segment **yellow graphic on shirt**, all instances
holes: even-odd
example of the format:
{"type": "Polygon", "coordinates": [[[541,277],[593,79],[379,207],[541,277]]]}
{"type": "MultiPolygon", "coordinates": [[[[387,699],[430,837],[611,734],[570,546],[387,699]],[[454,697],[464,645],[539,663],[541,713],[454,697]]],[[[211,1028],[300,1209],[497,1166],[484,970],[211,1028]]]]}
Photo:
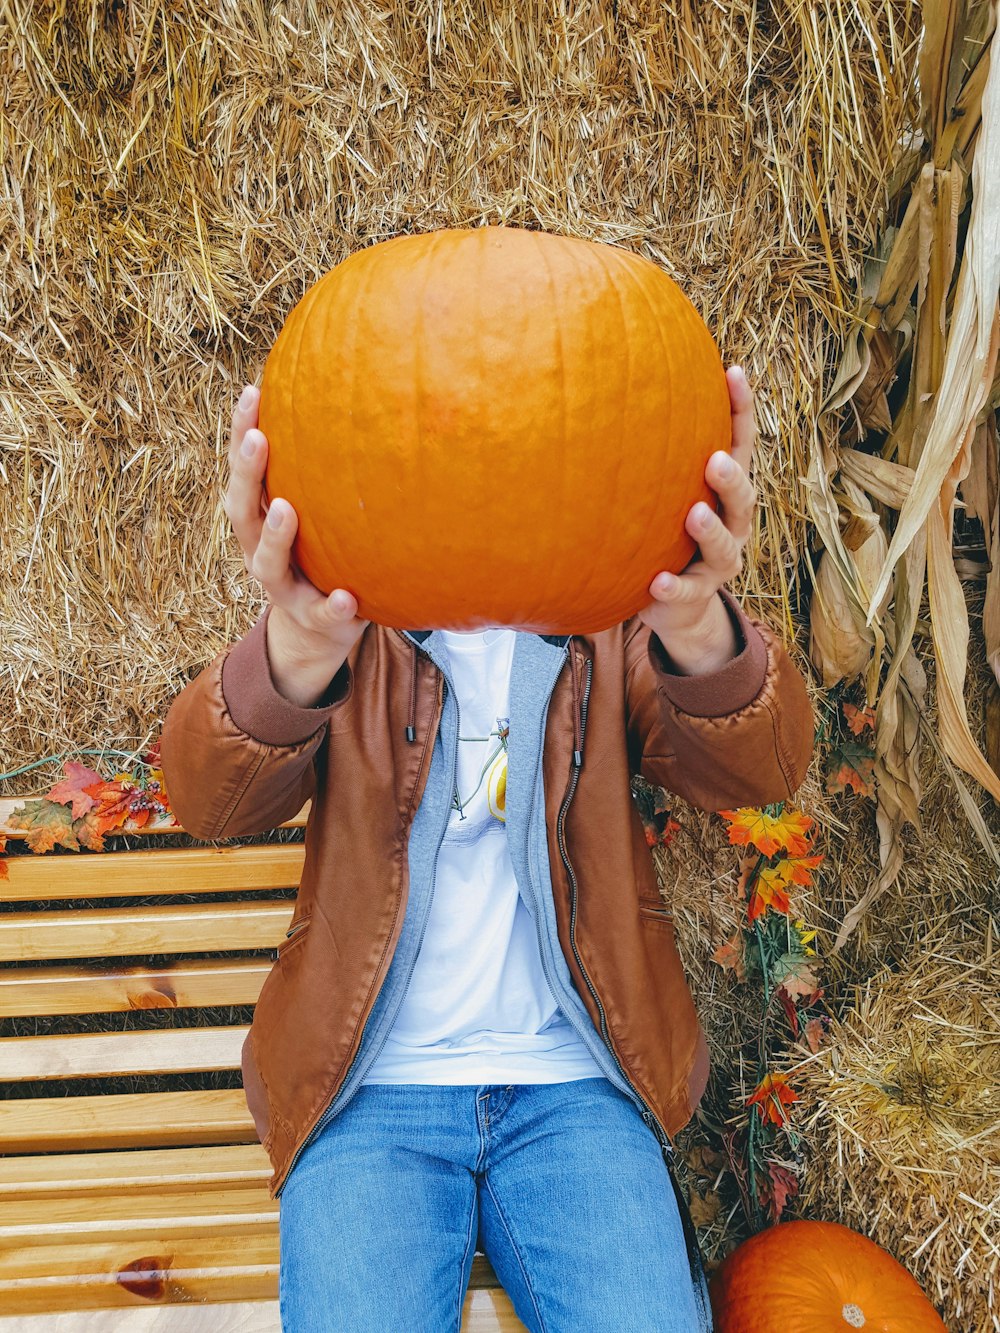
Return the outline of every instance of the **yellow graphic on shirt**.
{"type": "Polygon", "coordinates": [[[507,758],[507,750],[502,750],[489,769],[487,777],[487,802],[490,813],[501,822],[505,822],[506,818],[507,758]]]}
{"type": "Polygon", "coordinates": [[[496,739],[497,743],[481,768],[475,789],[463,801],[456,783],[452,799],[452,809],[458,812],[461,819],[465,819],[465,807],[481,790],[485,781],[487,806],[490,815],[502,823],[506,823],[507,751],[509,735],[509,718],[497,718],[497,730],[484,737],[459,736],[459,742],[487,744],[496,739]]]}

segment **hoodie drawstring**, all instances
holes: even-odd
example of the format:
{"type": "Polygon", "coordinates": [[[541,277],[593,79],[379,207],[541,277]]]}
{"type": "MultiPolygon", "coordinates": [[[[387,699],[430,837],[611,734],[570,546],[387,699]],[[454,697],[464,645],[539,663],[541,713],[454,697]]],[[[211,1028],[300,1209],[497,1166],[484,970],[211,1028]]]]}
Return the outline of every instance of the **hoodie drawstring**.
{"type": "MultiPolygon", "coordinates": [[[[574,642],[570,637],[568,648],[571,670],[573,705],[573,718],[574,738],[573,763],[576,768],[582,767],[583,757],[582,726],[582,704],[578,665],[574,642]]],[[[411,681],[409,719],[405,734],[407,742],[412,743],[416,741],[416,715],[418,668],[418,646],[411,641],[411,681]]]]}

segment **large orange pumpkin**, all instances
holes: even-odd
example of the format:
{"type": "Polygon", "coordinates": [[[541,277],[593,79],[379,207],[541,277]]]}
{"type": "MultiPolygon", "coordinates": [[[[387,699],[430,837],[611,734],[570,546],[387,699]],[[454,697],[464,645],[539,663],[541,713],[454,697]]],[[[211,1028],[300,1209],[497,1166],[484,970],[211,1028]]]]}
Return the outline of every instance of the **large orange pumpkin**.
{"type": "Polygon", "coordinates": [[[868,1238],[838,1223],[799,1219],[773,1226],[749,1238],[729,1254],[712,1276],[709,1286],[716,1333],[851,1333],[862,1328],[867,1333],[947,1333],[947,1328],[916,1281],[897,1260],[868,1238]]]}
{"type": "Polygon", "coordinates": [[[326,273],[293,308],[264,366],[259,421],[270,445],[265,493],[289,500],[300,517],[293,557],[310,580],[325,592],[342,585],[357,597],[361,616],[394,627],[471,629],[500,624],[538,632],[593,632],[619,623],[649,601],[648,584],[660,569],[680,571],[695,551],[683,523],[693,502],[716,499],[703,480],[708,456],[731,445],[730,406],[723,365],[713,339],[690,301],[656,263],[614,246],[514,228],[492,226],[403,236],[360,250],[326,273]]]}

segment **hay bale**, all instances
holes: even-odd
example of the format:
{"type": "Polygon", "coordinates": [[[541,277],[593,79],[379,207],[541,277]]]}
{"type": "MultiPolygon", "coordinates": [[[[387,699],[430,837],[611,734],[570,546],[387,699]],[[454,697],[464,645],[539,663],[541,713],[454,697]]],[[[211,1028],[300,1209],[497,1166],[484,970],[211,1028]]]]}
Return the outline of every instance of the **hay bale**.
{"type": "Polygon", "coordinates": [[[933,921],[922,919],[905,936],[906,953],[855,988],[852,1001],[832,1027],[830,1046],[791,1066],[811,1105],[810,1114],[799,1122],[808,1142],[809,1162],[800,1202],[807,1215],[843,1222],[879,1242],[903,1263],[964,1333],[1000,1330],[1000,1029],[996,1002],[1000,989],[1000,930],[992,913],[952,912],[933,921]]]}
{"type": "Polygon", "coordinates": [[[245,632],[262,608],[220,508],[228,422],[241,383],[258,380],[266,354],[292,305],[321,274],[356,248],[401,232],[500,221],[608,241],[647,254],[681,283],[713,328],[728,362],[743,362],[757,391],[761,430],[757,471],[763,502],[745,581],[749,604],[791,636],[806,525],[802,484],[829,354],[851,326],[847,300],[886,206],[886,170],[912,117],[916,13],[908,0],[818,4],[780,12],[754,3],[664,6],[652,0],[580,3],[417,3],[261,6],[11,1],[0,20],[0,71],[5,129],[0,406],[0,518],[8,557],[0,581],[0,694],[6,723],[0,745],[0,793],[24,791],[20,769],[41,757],[103,744],[139,751],[155,734],[173,696],[218,650],[245,632]]]}

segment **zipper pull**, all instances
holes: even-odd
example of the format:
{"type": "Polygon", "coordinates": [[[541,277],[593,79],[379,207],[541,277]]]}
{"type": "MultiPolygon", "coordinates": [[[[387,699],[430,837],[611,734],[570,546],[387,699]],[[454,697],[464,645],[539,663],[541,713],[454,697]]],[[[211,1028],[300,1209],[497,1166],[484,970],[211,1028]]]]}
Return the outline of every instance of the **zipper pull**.
{"type": "Polygon", "coordinates": [[[663,1133],[658,1123],[650,1111],[642,1111],[642,1118],[654,1134],[658,1141],[664,1154],[673,1156],[674,1151],[673,1146],[663,1133]]]}

